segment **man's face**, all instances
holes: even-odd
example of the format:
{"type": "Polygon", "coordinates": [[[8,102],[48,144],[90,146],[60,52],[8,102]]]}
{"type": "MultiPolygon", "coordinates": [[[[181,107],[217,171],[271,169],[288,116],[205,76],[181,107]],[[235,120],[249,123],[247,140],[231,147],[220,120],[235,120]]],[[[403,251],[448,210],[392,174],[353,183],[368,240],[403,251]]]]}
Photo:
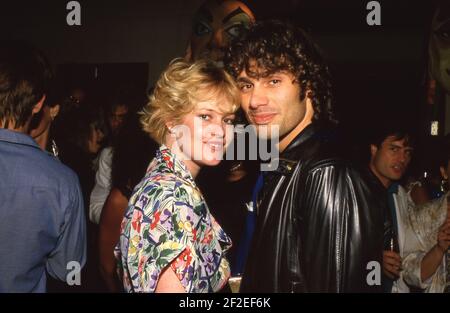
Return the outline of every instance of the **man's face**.
{"type": "Polygon", "coordinates": [[[388,136],[382,143],[380,147],[371,144],[371,154],[370,167],[375,175],[378,177],[385,187],[387,187],[394,181],[401,179],[405,172],[410,162],[412,154],[412,147],[408,146],[405,139],[398,140],[395,136],[388,136]]]}
{"type": "Polygon", "coordinates": [[[232,39],[239,36],[243,29],[248,27],[254,20],[254,16],[247,6],[239,1],[230,0],[226,1],[208,0],[198,11],[194,17],[192,33],[190,42],[191,48],[191,59],[196,60],[202,58],[208,58],[217,61],[221,61],[224,54],[224,48],[227,47],[232,39]]]}
{"type": "Polygon", "coordinates": [[[430,71],[433,78],[437,80],[442,87],[450,94],[450,5],[444,5],[438,9],[432,21],[432,29],[429,46],[429,55],[430,71]]]}
{"type": "Polygon", "coordinates": [[[71,91],[69,98],[75,103],[77,107],[81,104],[80,103],[84,101],[86,97],[86,94],[84,90],[80,88],[76,88],[71,91]]]}
{"type": "MultiPolygon", "coordinates": [[[[300,99],[300,86],[296,81],[293,75],[287,72],[279,72],[263,77],[254,78],[249,76],[245,70],[238,76],[237,80],[241,93],[241,105],[246,114],[248,121],[256,127],[259,137],[266,138],[274,138],[273,129],[278,126],[280,139],[294,130],[304,119],[306,114],[306,97],[302,102],[300,99]],[[268,132],[266,136],[266,128],[268,132]]],[[[256,72],[251,69],[252,73],[256,72]]]]}
{"type": "Polygon", "coordinates": [[[116,134],[122,125],[128,112],[128,107],[124,105],[117,105],[113,110],[110,115],[109,119],[111,130],[116,134]]]}

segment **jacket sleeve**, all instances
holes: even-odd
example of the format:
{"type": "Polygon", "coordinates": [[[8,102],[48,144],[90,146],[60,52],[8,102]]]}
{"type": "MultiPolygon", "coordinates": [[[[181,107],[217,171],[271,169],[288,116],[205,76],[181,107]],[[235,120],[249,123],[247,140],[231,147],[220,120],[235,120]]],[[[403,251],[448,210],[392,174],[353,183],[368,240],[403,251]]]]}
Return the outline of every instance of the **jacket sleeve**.
{"type": "Polygon", "coordinates": [[[371,226],[365,222],[370,220],[370,215],[360,210],[365,206],[369,206],[364,195],[364,191],[355,177],[346,166],[332,164],[316,167],[309,171],[303,187],[304,192],[300,199],[301,203],[300,208],[303,212],[299,215],[304,219],[302,234],[302,253],[301,261],[305,270],[304,275],[308,292],[359,292],[367,290],[366,270],[368,260],[364,251],[374,247],[364,247],[362,238],[370,229],[364,230],[365,225],[371,226]]]}

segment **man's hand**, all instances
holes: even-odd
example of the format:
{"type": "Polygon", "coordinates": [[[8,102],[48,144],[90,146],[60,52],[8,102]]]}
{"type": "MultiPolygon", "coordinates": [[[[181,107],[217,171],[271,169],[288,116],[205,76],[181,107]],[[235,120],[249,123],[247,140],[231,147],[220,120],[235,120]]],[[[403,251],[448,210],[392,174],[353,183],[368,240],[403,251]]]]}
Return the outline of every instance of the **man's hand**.
{"type": "Polygon", "coordinates": [[[383,271],[385,275],[391,279],[396,280],[400,275],[400,271],[402,270],[401,266],[402,260],[399,254],[393,251],[391,251],[385,250],[387,251],[383,251],[383,271]]]}

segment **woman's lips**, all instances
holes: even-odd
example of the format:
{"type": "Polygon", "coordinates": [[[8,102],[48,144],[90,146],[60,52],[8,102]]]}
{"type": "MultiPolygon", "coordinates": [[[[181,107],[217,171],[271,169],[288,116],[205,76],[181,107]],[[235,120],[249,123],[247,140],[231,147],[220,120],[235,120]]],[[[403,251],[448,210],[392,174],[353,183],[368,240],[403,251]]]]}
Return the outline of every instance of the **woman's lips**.
{"type": "Polygon", "coordinates": [[[253,114],[251,115],[252,119],[255,123],[256,124],[267,124],[271,122],[276,115],[276,113],[261,113],[257,114],[253,114]]]}

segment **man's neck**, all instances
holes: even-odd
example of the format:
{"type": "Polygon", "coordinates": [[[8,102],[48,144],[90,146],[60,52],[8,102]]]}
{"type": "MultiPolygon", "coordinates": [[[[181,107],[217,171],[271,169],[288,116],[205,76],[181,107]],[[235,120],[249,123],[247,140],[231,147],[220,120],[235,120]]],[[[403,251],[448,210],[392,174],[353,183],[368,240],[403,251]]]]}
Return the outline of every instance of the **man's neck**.
{"type": "Polygon", "coordinates": [[[50,127],[47,128],[47,129],[38,136],[32,139],[34,139],[35,140],[42,150],[46,150],[47,148],[48,143],[49,139],[49,131],[50,127]]]}
{"type": "Polygon", "coordinates": [[[372,164],[369,164],[369,167],[371,171],[385,188],[387,190],[390,186],[392,183],[392,181],[378,174],[378,173],[372,164]]]}
{"type": "Polygon", "coordinates": [[[24,134],[28,134],[29,123],[27,123],[24,125],[20,127],[14,128],[14,123],[8,123],[8,127],[4,127],[4,124],[1,124],[0,127],[1,128],[16,132],[22,133],[24,134]]]}
{"type": "Polygon", "coordinates": [[[283,152],[287,147],[297,136],[299,134],[309,125],[312,123],[310,119],[303,119],[301,123],[300,123],[289,133],[281,139],[279,143],[278,148],[280,152],[283,152]]]}

